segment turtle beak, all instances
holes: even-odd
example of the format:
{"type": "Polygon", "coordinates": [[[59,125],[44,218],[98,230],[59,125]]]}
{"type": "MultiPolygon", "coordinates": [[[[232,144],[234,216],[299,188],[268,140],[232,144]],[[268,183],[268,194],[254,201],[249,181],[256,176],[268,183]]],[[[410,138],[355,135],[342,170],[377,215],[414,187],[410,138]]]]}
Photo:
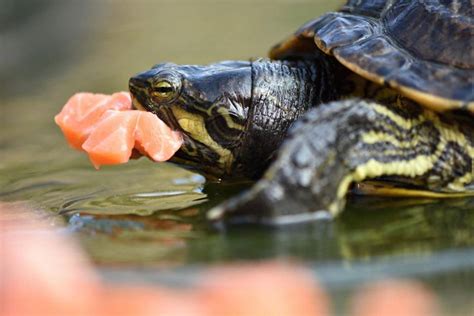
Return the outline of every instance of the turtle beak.
{"type": "Polygon", "coordinates": [[[134,76],[129,79],[129,89],[133,96],[134,95],[142,94],[147,90],[148,86],[148,83],[146,79],[139,75],[135,76],[134,76]]]}
{"type": "Polygon", "coordinates": [[[146,102],[146,97],[148,89],[148,81],[139,75],[136,76],[134,76],[129,79],[129,90],[131,94],[132,100],[132,104],[133,108],[140,110],[146,110],[145,106],[146,102]]]}
{"type": "Polygon", "coordinates": [[[143,73],[131,77],[129,80],[129,88],[134,88],[134,89],[138,88],[139,89],[143,89],[147,88],[148,84],[147,76],[143,75],[143,73]]]}
{"type": "Polygon", "coordinates": [[[132,94],[131,101],[132,99],[132,108],[136,110],[145,111],[147,111],[137,98],[132,94]]]}

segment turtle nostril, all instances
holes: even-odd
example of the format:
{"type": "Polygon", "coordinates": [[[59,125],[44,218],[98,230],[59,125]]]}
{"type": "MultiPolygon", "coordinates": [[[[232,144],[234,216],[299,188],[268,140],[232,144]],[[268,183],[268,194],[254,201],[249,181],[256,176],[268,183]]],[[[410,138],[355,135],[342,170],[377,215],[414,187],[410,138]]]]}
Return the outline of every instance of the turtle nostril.
{"type": "Polygon", "coordinates": [[[147,81],[143,79],[138,76],[134,76],[129,79],[129,87],[130,91],[135,91],[145,89],[147,86],[147,81]]]}

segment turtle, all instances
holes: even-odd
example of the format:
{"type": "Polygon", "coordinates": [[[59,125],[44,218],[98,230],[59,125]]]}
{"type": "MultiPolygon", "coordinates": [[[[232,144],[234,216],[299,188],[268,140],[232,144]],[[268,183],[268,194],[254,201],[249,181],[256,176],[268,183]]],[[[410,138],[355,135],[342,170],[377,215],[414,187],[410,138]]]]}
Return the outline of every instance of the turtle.
{"type": "Polygon", "coordinates": [[[129,87],[134,108],[153,112],[172,128],[183,132],[184,144],[171,161],[203,173],[209,180],[228,181],[253,180],[252,186],[209,210],[206,215],[212,224],[251,223],[281,225],[337,216],[344,209],[347,194],[351,192],[380,195],[442,198],[474,196],[474,18],[470,0],[349,0],[337,11],[327,13],[306,23],[294,33],[270,49],[269,58],[256,58],[244,61],[224,61],[206,65],[178,65],[171,63],[161,63],[130,78],[129,87]]]}

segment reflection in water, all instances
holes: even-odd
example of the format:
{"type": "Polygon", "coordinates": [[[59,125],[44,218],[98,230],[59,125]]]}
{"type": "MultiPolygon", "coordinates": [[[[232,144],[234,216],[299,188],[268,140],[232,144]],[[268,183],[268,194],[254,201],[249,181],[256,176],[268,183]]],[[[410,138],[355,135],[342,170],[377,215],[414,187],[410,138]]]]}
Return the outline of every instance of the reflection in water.
{"type": "Polygon", "coordinates": [[[167,164],[154,165],[150,162],[143,160],[131,162],[126,166],[116,166],[96,171],[87,162],[73,165],[71,161],[62,163],[55,163],[53,168],[42,164],[24,165],[0,170],[2,190],[0,193],[4,200],[23,199],[33,200],[45,208],[64,214],[71,214],[78,212],[85,214],[127,214],[148,215],[161,210],[180,209],[201,203],[206,200],[206,195],[202,191],[204,178],[167,164]],[[178,185],[175,181],[176,177],[181,180],[178,185]]]}
{"type": "Polygon", "coordinates": [[[186,221],[186,216],[159,214],[146,217],[129,215],[110,217],[86,215],[80,215],[76,214],[70,218],[68,228],[80,234],[82,243],[95,262],[117,265],[132,264],[138,266],[142,265],[165,266],[169,267],[185,264],[187,255],[187,241],[200,235],[198,232],[193,231],[193,225],[186,221]]]}
{"type": "Polygon", "coordinates": [[[330,262],[336,260],[343,260],[347,262],[362,260],[369,261],[373,258],[388,257],[401,255],[428,256],[439,251],[450,249],[465,249],[474,248],[474,214],[472,210],[474,198],[464,199],[421,201],[412,200],[407,206],[406,200],[394,199],[390,202],[390,206],[382,206],[386,199],[363,197],[353,197],[344,213],[334,220],[324,220],[317,222],[275,229],[255,226],[233,227],[223,234],[214,234],[209,239],[192,241],[193,259],[199,262],[230,260],[270,258],[277,256],[287,256],[314,262],[330,262]],[[396,202],[401,202],[404,206],[398,206],[396,202]]]}
{"type": "Polygon", "coordinates": [[[409,254],[418,255],[428,255],[439,250],[448,249],[474,247],[474,198],[441,200],[434,200],[363,198],[354,198],[348,209],[336,224],[338,232],[345,232],[339,235],[341,249],[344,258],[369,258],[375,255],[409,254]]]}

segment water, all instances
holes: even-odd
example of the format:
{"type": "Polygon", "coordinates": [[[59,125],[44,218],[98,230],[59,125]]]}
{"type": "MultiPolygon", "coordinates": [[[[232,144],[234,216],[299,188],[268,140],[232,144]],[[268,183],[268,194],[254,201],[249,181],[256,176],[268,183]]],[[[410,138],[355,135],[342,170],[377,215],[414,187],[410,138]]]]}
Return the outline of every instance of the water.
{"type": "Polygon", "coordinates": [[[21,1],[0,1],[16,19],[7,19],[0,23],[0,35],[14,34],[30,44],[21,47],[8,40],[0,58],[10,57],[9,65],[0,62],[3,98],[0,107],[0,201],[25,201],[48,212],[52,218],[59,219],[58,229],[77,235],[104,277],[112,282],[162,282],[177,286],[192,284],[206,266],[219,263],[277,258],[299,261],[313,270],[315,275],[332,291],[341,307],[353,288],[372,279],[391,276],[417,278],[429,285],[444,300],[446,311],[462,314],[471,308],[474,290],[474,199],[428,200],[351,197],[345,212],[336,219],[281,229],[273,229],[254,226],[236,227],[224,232],[212,231],[203,218],[207,209],[246,187],[206,183],[203,177],[167,163],[158,164],[142,159],[120,166],[106,167],[95,171],[84,155],[69,148],[52,119],[70,95],[78,91],[112,92],[126,89],[128,77],[159,62],[204,63],[225,59],[243,59],[265,55],[268,48],[307,20],[337,5],[323,1],[238,1],[175,1],[123,1],[45,2],[25,11],[21,1]],[[59,27],[50,24],[52,15],[59,21],[72,21],[59,27]],[[73,14],[79,10],[86,13],[80,17],[73,14]],[[10,27],[17,20],[17,28],[10,27]],[[19,46],[24,54],[18,54],[19,46]]]}

